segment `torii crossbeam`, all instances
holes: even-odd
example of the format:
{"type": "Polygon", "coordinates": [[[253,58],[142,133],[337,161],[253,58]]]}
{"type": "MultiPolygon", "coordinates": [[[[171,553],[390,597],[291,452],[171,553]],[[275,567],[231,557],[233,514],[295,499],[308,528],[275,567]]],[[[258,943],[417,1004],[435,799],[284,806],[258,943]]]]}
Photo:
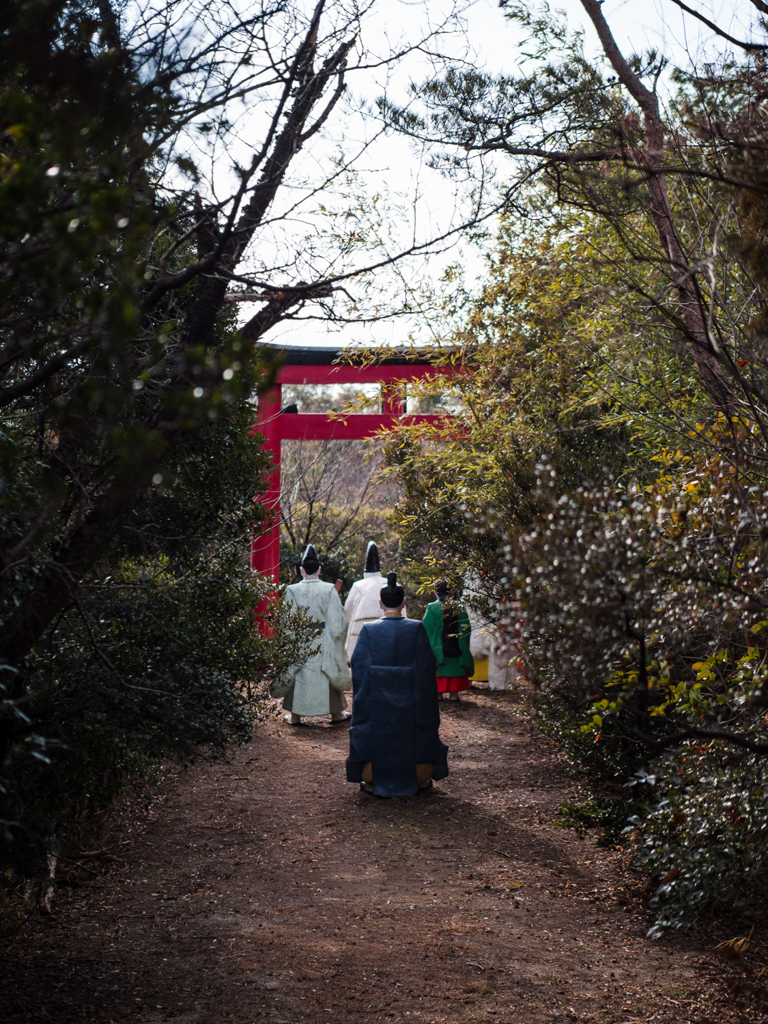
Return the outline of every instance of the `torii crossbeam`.
{"type": "Polygon", "coordinates": [[[270,513],[266,532],[252,542],[251,569],[272,577],[276,586],[279,582],[280,556],[280,465],[282,440],[336,440],[363,439],[396,425],[425,423],[439,425],[451,418],[445,415],[407,415],[402,390],[398,385],[426,377],[451,372],[449,367],[436,367],[426,358],[410,358],[396,351],[387,355],[374,365],[356,365],[341,361],[341,350],[333,348],[293,348],[275,349],[275,354],[283,359],[274,386],[259,397],[257,421],[253,429],[264,436],[266,449],[270,451],[274,467],[262,500],[270,513]],[[381,413],[354,414],[335,419],[329,414],[282,413],[282,384],[320,384],[359,385],[379,382],[381,386],[381,413]]]}

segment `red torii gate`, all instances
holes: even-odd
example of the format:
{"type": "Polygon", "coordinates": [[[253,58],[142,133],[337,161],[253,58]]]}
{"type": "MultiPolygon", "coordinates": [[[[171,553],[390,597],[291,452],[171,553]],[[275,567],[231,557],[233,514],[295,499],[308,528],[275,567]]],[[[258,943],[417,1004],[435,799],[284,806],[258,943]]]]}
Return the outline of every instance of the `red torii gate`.
{"type": "Polygon", "coordinates": [[[282,440],[335,440],[364,439],[395,425],[426,423],[438,425],[451,417],[444,415],[406,415],[405,402],[399,385],[428,376],[451,372],[451,367],[436,367],[427,359],[416,356],[411,358],[396,350],[385,356],[375,365],[357,365],[339,362],[342,350],[332,348],[287,348],[274,350],[283,360],[273,387],[259,397],[257,421],[253,429],[264,436],[266,448],[271,452],[274,468],[262,500],[270,513],[271,524],[261,536],[252,540],[251,569],[272,576],[276,586],[279,582],[280,554],[280,465],[282,440]],[[381,413],[350,414],[334,419],[331,414],[282,413],[282,384],[362,384],[381,383],[381,413]]]}

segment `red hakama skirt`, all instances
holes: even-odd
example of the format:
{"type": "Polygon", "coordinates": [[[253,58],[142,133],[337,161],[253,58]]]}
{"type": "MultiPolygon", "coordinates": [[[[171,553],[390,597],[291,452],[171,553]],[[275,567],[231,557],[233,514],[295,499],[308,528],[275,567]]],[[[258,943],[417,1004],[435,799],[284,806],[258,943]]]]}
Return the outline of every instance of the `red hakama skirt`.
{"type": "Polygon", "coordinates": [[[470,689],[470,681],[466,674],[459,677],[437,677],[437,689],[439,694],[446,693],[453,693],[468,690],[470,689]]]}

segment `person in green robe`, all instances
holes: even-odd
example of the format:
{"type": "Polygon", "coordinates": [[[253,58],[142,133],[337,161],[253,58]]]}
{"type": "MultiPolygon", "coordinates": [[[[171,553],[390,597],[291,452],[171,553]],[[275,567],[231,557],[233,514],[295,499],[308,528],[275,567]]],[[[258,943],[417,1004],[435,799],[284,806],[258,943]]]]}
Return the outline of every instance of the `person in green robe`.
{"type": "Polygon", "coordinates": [[[451,596],[445,583],[439,583],[435,593],[436,600],[427,606],[423,621],[437,664],[436,672],[438,693],[451,701],[458,701],[460,692],[470,689],[469,676],[474,675],[474,660],[470,651],[471,626],[466,610],[455,597],[451,596]]]}

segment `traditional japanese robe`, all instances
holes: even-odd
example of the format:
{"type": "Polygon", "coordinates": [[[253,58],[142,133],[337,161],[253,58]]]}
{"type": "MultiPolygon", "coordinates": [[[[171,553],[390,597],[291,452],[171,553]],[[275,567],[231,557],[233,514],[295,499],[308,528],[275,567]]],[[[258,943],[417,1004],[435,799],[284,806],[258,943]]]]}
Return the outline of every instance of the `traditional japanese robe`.
{"type": "Polygon", "coordinates": [[[445,603],[438,600],[428,605],[424,616],[423,623],[436,659],[436,672],[439,692],[457,692],[471,688],[468,677],[474,673],[474,660],[470,650],[471,627],[466,610],[460,605],[456,605],[456,619],[455,632],[447,636],[445,632],[444,614],[445,603]]]}
{"type": "Polygon", "coordinates": [[[468,616],[471,628],[469,644],[469,649],[474,661],[474,672],[471,677],[472,681],[488,682],[489,657],[493,640],[493,627],[479,610],[480,596],[473,588],[480,581],[476,574],[467,574],[463,589],[463,600],[468,616]]]}
{"type": "Polygon", "coordinates": [[[348,630],[345,648],[347,661],[350,661],[361,629],[366,622],[376,621],[381,617],[380,598],[380,591],[385,582],[380,571],[364,573],[364,578],[353,583],[345,603],[344,610],[348,623],[348,630]]]}
{"type": "Polygon", "coordinates": [[[293,683],[282,702],[285,710],[300,715],[310,716],[341,712],[346,706],[346,700],[341,690],[348,689],[351,682],[344,651],[347,623],[338,593],[333,584],[312,576],[286,588],[284,600],[304,609],[324,628],[318,651],[301,666],[292,666],[287,672],[293,676],[293,683]]]}
{"type": "Polygon", "coordinates": [[[467,609],[472,629],[470,640],[470,652],[474,657],[475,672],[472,678],[476,681],[487,681],[490,689],[509,689],[514,685],[519,675],[517,664],[518,649],[507,634],[502,633],[497,626],[490,624],[479,616],[470,604],[467,609]]]}
{"type": "Polygon", "coordinates": [[[514,687],[519,677],[518,662],[518,648],[515,637],[519,632],[522,625],[520,611],[516,604],[505,602],[505,626],[494,625],[491,629],[491,647],[489,656],[488,680],[490,689],[507,689],[514,687]]]}
{"type": "Polygon", "coordinates": [[[371,761],[374,793],[381,796],[406,796],[419,792],[415,765],[433,762],[432,779],[441,779],[448,775],[447,756],[448,748],[439,740],[440,719],[436,684],[434,655],[421,621],[392,616],[362,626],[352,658],[353,710],[350,732],[350,753],[346,765],[348,782],[361,782],[364,765],[371,761]]]}
{"type": "Polygon", "coordinates": [[[517,666],[518,651],[516,645],[507,634],[496,628],[493,636],[489,658],[488,679],[490,689],[507,689],[512,687],[517,681],[519,674],[517,666]]]}
{"type": "Polygon", "coordinates": [[[479,613],[470,600],[467,600],[465,605],[470,623],[471,631],[469,642],[469,650],[474,662],[474,672],[471,677],[472,681],[488,682],[488,667],[493,637],[493,628],[479,613]]]}

